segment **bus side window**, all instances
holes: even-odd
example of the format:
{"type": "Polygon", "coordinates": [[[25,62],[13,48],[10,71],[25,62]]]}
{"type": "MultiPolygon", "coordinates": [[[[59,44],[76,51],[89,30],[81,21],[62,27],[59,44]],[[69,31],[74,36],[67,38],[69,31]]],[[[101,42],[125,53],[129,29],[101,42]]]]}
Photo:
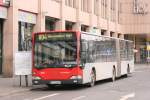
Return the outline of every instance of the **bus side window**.
{"type": "Polygon", "coordinates": [[[88,41],[88,49],[87,53],[88,55],[87,60],[90,64],[91,63],[95,62],[96,58],[96,49],[95,51],[96,48],[95,41],[91,40],[92,41],[88,41]]]}
{"type": "Polygon", "coordinates": [[[87,49],[88,45],[87,47],[87,42],[83,41],[81,43],[81,63],[86,63],[87,57],[87,49]]]}

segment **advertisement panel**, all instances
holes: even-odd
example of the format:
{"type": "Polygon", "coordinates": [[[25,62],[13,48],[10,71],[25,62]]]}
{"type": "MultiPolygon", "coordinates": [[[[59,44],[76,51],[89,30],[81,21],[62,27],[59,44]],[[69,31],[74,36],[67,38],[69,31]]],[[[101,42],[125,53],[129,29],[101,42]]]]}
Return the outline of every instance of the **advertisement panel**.
{"type": "Polygon", "coordinates": [[[33,23],[31,24],[36,24],[36,14],[31,13],[22,11],[19,11],[18,15],[19,14],[18,18],[19,16],[18,20],[22,22],[33,23]]]}
{"type": "Polygon", "coordinates": [[[14,69],[14,74],[17,75],[30,75],[32,71],[32,56],[31,58],[32,54],[31,56],[31,51],[22,51],[20,52],[16,52],[15,54],[14,69]]]}
{"type": "Polygon", "coordinates": [[[0,18],[6,19],[7,17],[7,8],[0,6],[0,18]]]}

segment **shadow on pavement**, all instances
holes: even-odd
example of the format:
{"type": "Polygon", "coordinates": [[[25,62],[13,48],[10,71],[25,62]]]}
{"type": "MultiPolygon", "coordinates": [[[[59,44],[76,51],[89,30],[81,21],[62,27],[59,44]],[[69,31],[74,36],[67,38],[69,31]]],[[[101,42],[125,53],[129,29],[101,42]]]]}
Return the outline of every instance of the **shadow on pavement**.
{"type": "MultiPolygon", "coordinates": [[[[34,86],[33,87],[33,88],[29,90],[32,91],[72,91],[70,90],[74,91],[78,91],[79,90],[92,88],[93,87],[89,87],[85,84],[86,85],[58,85],[50,87],[49,87],[45,85],[44,85],[40,86],[42,85],[34,86]]],[[[99,81],[96,82],[94,87],[105,84],[113,81],[112,80],[111,78],[109,79],[107,79],[99,81]]],[[[125,79],[128,77],[125,75],[121,77],[116,79],[116,81],[124,79],[125,79]]],[[[130,77],[132,76],[127,76],[130,77]]]]}
{"type": "Polygon", "coordinates": [[[68,91],[74,90],[72,91],[77,90],[84,89],[85,88],[84,85],[58,85],[50,87],[49,87],[45,85],[46,86],[40,87],[41,86],[37,87],[36,85],[36,87],[31,89],[31,91],[67,91],[70,90],[68,91]]]}

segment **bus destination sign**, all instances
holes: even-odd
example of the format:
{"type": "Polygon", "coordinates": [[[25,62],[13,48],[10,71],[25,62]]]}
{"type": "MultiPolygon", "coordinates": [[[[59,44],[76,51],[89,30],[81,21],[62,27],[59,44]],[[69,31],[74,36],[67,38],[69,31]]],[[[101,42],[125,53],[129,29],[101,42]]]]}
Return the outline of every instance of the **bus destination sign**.
{"type": "Polygon", "coordinates": [[[38,41],[46,41],[51,40],[49,41],[58,40],[68,40],[73,39],[73,33],[47,33],[43,34],[39,34],[35,35],[35,40],[38,41]]]}

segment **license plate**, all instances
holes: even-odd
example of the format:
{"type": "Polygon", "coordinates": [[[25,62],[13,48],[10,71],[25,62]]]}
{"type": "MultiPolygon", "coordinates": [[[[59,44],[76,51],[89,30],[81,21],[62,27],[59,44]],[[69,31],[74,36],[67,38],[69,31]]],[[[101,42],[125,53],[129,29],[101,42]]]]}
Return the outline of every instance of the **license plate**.
{"type": "Polygon", "coordinates": [[[50,81],[50,84],[61,84],[61,81],[50,81]]]}

